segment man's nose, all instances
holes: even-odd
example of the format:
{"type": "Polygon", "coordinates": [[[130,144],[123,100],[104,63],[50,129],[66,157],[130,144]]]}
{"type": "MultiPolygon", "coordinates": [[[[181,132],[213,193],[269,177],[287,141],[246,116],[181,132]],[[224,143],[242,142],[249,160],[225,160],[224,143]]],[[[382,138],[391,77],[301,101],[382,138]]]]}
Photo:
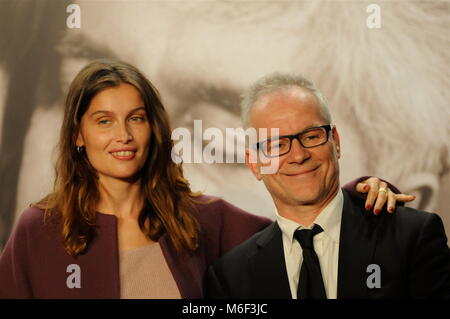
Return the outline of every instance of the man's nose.
{"type": "Polygon", "coordinates": [[[288,156],[287,160],[291,163],[296,163],[300,164],[309,159],[311,155],[307,148],[305,148],[302,146],[297,138],[294,138],[291,143],[291,148],[289,153],[287,154],[288,156]]]}

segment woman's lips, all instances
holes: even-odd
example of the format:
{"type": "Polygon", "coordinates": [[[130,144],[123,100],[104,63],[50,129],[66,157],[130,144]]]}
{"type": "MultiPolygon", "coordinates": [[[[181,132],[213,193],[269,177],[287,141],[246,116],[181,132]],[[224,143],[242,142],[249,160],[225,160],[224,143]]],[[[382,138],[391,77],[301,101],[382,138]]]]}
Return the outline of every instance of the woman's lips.
{"type": "Polygon", "coordinates": [[[132,160],[135,156],[136,151],[119,151],[115,152],[111,152],[110,154],[115,158],[121,160],[132,160]]]}

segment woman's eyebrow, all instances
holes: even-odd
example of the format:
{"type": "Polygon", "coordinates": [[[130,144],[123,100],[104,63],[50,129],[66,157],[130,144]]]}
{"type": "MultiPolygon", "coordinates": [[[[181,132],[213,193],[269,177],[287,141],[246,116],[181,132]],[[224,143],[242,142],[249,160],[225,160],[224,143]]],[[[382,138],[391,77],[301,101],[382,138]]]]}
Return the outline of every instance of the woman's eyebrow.
{"type": "MultiPolygon", "coordinates": [[[[96,115],[101,114],[105,114],[109,115],[114,114],[114,112],[106,110],[99,110],[94,112],[88,117],[94,117],[96,115]]],[[[131,110],[128,114],[131,114],[140,110],[144,110],[145,112],[145,108],[144,106],[140,106],[131,110]]]]}
{"type": "Polygon", "coordinates": [[[146,110],[144,106],[139,106],[141,107],[138,107],[130,111],[128,114],[131,114],[141,110],[147,111],[146,110]]]}
{"type": "Polygon", "coordinates": [[[103,110],[99,110],[94,112],[88,117],[92,117],[91,118],[95,116],[95,115],[102,114],[111,114],[114,112],[103,110]]]}

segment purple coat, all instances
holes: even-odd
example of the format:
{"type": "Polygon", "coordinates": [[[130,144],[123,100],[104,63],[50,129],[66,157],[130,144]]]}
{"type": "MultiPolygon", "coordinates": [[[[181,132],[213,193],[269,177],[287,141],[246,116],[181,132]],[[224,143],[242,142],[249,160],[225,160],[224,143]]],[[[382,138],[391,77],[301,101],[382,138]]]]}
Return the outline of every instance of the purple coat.
{"type": "MultiPolygon", "coordinates": [[[[120,298],[120,286],[117,230],[117,221],[116,216],[97,213],[97,231],[85,254],[75,257],[68,255],[62,245],[59,226],[43,222],[44,211],[32,207],[23,212],[0,258],[0,298],[120,298]],[[66,281],[71,272],[67,272],[67,267],[72,264],[80,266],[81,288],[68,288],[66,281]]],[[[193,253],[177,253],[166,233],[158,241],[180,292],[182,298],[203,298],[203,280],[208,266],[219,257],[271,223],[270,219],[250,214],[221,199],[205,204],[197,204],[198,212],[198,219],[201,228],[199,248],[193,253]]],[[[213,198],[203,195],[200,200],[205,202],[213,198]]]]}
{"type": "MultiPolygon", "coordinates": [[[[0,258],[0,298],[120,298],[120,284],[117,227],[117,220],[115,216],[98,213],[96,237],[89,243],[86,253],[76,257],[69,256],[62,246],[60,225],[44,224],[43,211],[32,207],[23,212],[0,258]],[[68,288],[66,281],[71,273],[66,267],[74,263],[80,267],[81,288],[68,288]]],[[[180,292],[182,298],[203,298],[204,279],[208,266],[221,256],[256,233],[272,223],[270,219],[250,214],[221,199],[217,199],[211,203],[197,204],[198,212],[197,217],[201,227],[199,247],[194,253],[176,252],[166,233],[158,241],[180,292]]],[[[357,180],[343,187],[354,195],[360,195],[353,190],[357,180]]],[[[213,198],[209,196],[202,196],[201,201],[207,201],[213,198]]]]}

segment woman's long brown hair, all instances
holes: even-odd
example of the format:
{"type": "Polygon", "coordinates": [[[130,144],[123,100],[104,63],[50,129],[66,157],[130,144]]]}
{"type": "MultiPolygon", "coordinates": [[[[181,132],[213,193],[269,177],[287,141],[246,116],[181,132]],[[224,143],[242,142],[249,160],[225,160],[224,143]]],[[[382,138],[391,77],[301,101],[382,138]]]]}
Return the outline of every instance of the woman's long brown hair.
{"type": "Polygon", "coordinates": [[[194,198],[198,195],[191,192],[188,181],[183,177],[182,167],[171,160],[172,141],[169,120],[157,90],[145,76],[134,67],[126,63],[108,60],[98,60],[89,64],[81,70],[70,85],[65,105],[65,111],[59,143],[59,152],[55,169],[56,174],[53,192],[33,205],[46,211],[46,217],[58,215],[61,219],[63,244],[67,253],[74,256],[85,252],[91,239],[95,234],[96,206],[99,200],[98,179],[96,171],[90,164],[84,152],[78,152],[75,144],[82,116],[86,112],[93,97],[105,88],[117,86],[123,83],[133,85],[140,93],[144,102],[151,129],[152,136],[149,147],[148,157],[140,175],[144,205],[138,219],[141,230],[155,241],[166,232],[177,250],[193,251],[197,248],[199,225],[195,216],[194,198]],[[147,218],[150,222],[149,230],[143,226],[147,218]]]}

